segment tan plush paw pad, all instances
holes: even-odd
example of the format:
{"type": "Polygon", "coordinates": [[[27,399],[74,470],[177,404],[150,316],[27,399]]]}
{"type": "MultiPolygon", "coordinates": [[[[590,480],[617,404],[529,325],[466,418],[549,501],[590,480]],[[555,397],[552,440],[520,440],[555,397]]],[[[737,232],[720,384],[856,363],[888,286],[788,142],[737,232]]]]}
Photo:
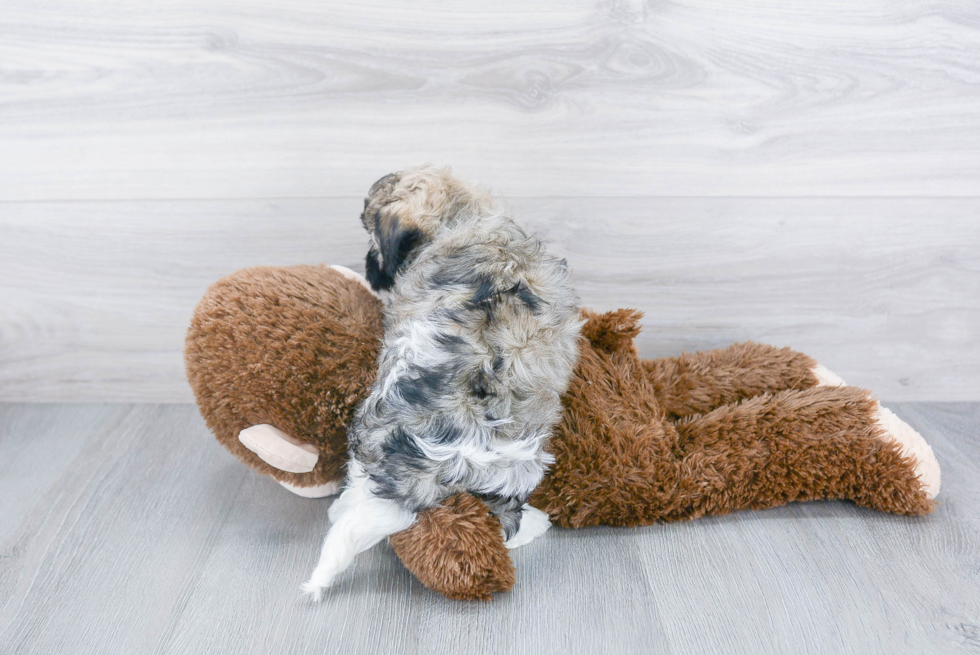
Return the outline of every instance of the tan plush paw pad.
{"type": "Polygon", "coordinates": [[[822,365],[818,364],[810,370],[816,377],[818,381],[816,386],[838,387],[847,385],[842,378],[822,365]]]}
{"type": "Polygon", "coordinates": [[[912,456],[916,461],[915,471],[921,483],[926,496],[931,499],[935,498],[940,490],[941,477],[939,464],[931,448],[921,435],[892,412],[879,404],[875,416],[876,422],[884,429],[886,438],[899,445],[904,456],[912,456]]]}

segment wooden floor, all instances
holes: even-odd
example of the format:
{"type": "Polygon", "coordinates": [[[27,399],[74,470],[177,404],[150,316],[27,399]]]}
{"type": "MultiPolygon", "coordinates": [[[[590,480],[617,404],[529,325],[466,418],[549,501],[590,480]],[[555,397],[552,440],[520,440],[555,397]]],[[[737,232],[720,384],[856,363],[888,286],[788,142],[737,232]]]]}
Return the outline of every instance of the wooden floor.
{"type": "Polygon", "coordinates": [[[914,519],[876,513],[841,502],[821,502],[638,529],[552,530],[541,540],[514,552],[519,584],[489,604],[450,602],[424,588],[402,567],[387,544],[366,552],[319,606],[306,603],[297,590],[314,563],[331,500],[302,500],[245,468],[215,443],[192,405],[0,405],[0,651],[4,653],[424,653],[843,653],[980,653],[980,440],[980,403],[898,403],[892,408],[931,442],[943,468],[942,504],[934,515],[914,519]]]}

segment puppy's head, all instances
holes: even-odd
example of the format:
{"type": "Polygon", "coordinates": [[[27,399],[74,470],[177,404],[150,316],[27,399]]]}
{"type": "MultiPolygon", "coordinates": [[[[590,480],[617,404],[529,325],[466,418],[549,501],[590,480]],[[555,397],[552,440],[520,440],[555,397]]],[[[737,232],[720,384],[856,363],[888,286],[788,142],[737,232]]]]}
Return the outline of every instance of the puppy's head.
{"type": "Polygon", "coordinates": [[[374,183],[365,199],[361,221],[372,241],[366,258],[366,277],[376,291],[391,289],[396,276],[441,227],[465,210],[477,210],[492,205],[488,194],[452,176],[450,170],[425,165],[413,169],[389,174],[374,183]]]}

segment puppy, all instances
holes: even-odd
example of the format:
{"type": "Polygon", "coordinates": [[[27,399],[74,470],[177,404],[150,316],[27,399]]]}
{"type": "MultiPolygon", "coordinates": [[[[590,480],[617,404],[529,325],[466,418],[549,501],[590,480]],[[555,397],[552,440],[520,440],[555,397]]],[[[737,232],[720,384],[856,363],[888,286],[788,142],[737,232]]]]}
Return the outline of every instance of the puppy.
{"type": "Polygon", "coordinates": [[[325,539],[318,564],[303,589],[317,600],[358,553],[414,523],[417,512],[465,490],[482,499],[500,520],[508,548],[524,544],[543,533],[550,525],[545,514],[525,504],[553,459],[544,449],[561,411],[560,396],[566,389],[577,358],[581,325],[578,304],[565,263],[544,253],[540,242],[504,215],[487,194],[462,182],[443,169],[422,167],[386,176],[372,186],[361,219],[372,240],[365,264],[369,281],[385,302],[385,328],[376,381],[357,413],[349,432],[348,481],[344,492],[329,510],[333,525],[325,539]]]}

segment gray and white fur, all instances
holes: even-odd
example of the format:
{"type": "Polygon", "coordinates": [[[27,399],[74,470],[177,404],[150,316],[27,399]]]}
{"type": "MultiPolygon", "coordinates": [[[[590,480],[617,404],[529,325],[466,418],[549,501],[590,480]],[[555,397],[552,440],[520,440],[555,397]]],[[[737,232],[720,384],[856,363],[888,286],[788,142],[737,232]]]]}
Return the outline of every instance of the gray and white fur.
{"type": "Polygon", "coordinates": [[[482,499],[500,520],[509,546],[521,545],[548,528],[547,516],[525,504],[554,458],[544,449],[563,408],[560,401],[576,365],[582,320],[565,262],[545,253],[540,242],[507,217],[487,194],[456,179],[447,170],[427,166],[383,177],[370,190],[362,220],[372,239],[367,259],[367,278],[384,299],[384,334],[376,381],[349,429],[348,486],[329,511],[333,526],[325,539],[319,563],[303,589],[317,599],[356,555],[386,537],[412,525],[418,512],[464,490],[482,499]]]}

